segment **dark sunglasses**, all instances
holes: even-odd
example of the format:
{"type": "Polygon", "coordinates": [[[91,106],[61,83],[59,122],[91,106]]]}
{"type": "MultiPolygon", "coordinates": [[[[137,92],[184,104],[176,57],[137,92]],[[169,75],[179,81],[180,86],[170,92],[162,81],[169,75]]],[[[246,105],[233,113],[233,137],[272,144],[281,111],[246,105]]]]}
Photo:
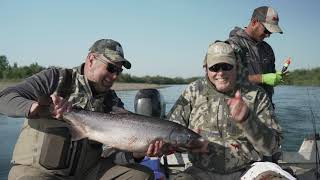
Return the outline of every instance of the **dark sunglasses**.
{"type": "Polygon", "coordinates": [[[260,22],[261,24],[264,28],[264,34],[271,35],[273,33],[271,32],[260,22]]]}
{"type": "Polygon", "coordinates": [[[220,64],[216,64],[210,67],[209,70],[212,72],[218,72],[221,68],[222,70],[223,71],[229,71],[233,69],[233,65],[225,63],[218,63],[220,64]]]}
{"type": "Polygon", "coordinates": [[[122,73],[123,69],[118,67],[115,65],[111,63],[107,62],[106,61],[101,59],[102,58],[95,57],[96,59],[107,65],[107,68],[106,68],[108,72],[113,73],[111,74],[116,73],[118,75],[122,73]]]}
{"type": "Polygon", "coordinates": [[[116,73],[118,75],[120,75],[122,73],[123,69],[116,66],[116,65],[109,63],[107,63],[107,68],[106,68],[108,72],[113,73],[111,74],[116,73]]]}
{"type": "Polygon", "coordinates": [[[265,28],[264,30],[264,34],[271,35],[269,34],[273,34],[265,28]]]}

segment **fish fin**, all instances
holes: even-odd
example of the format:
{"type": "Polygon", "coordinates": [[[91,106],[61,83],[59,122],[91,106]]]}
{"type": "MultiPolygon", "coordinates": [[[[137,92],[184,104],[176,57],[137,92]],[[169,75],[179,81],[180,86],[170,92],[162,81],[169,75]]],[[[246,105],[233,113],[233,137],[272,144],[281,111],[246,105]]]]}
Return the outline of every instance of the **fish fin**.
{"type": "Polygon", "coordinates": [[[86,137],[86,132],[84,128],[85,127],[79,126],[69,126],[69,128],[72,138],[71,137],[72,141],[75,141],[86,138],[87,136],[86,137]]]}

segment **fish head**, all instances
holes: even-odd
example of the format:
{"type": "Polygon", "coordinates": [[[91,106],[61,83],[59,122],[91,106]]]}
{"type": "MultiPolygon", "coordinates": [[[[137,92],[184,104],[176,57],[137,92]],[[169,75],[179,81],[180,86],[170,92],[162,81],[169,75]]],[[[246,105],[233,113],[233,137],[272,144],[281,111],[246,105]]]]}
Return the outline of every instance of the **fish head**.
{"type": "Polygon", "coordinates": [[[183,152],[193,149],[196,149],[202,147],[204,140],[200,135],[189,129],[184,127],[181,127],[174,129],[170,135],[169,140],[170,138],[171,144],[176,151],[183,152]]]}

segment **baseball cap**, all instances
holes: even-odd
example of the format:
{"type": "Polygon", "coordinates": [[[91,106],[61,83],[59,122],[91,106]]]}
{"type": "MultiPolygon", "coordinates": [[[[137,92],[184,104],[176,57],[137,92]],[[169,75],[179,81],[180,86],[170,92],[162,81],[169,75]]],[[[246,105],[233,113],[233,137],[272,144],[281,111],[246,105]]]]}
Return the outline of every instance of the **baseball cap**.
{"type": "Polygon", "coordinates": [[[236,63],[236,56],[230,44],[228,44],[224,42],[216,42],[209,45],[208,50],[205,57],[205,61],[207,65],[207,67],[210,67],[216,64],[221,63],[225,63],[233,65],[237,64],[236,63]]]}
{"type": "Polygon", "coordinates": [[[100,39],[93,44],[89,50],[90,52],[94,53],[98,53],[103,55],[104,57],[113,62],[122,62],[123,66],[127,69],[129,69],[131,68],[131,64],[128,60],[124,58],[124,55],[122,47],[120,43],[111,39],[100,39]]]}
{"type": "Polygon", "coordinates": [[[279,24],[279,19],[277,11],[271,7],[266,6],[262,6],[255,9],[252,15],[252,19],[255,18],[259,20],[265,27],[267,30],[273,33],[278,33],[282,34],[283,32],[280,27],[279,24]]]}

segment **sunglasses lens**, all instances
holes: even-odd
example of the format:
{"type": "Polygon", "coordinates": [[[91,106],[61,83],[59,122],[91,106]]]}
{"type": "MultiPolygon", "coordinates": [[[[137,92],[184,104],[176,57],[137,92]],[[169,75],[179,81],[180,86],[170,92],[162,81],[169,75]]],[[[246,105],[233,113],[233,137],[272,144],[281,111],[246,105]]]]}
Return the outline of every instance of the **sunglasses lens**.
{"type": "Polygon", "coordinates": [[[273,34],[261,23],[264,28],[264,34],[271,35],[269,34],[273,34]]]}
{"type": "Polygon", "coordinates": [[[268,35],[272,34],[272,33],[265,28],[264,33],[266,34],[270,34],[268,35]]]}
{"type": "Polygon", "coordinates": [[[220,66],[216,65],[214,65],[210,67],[209,70],[213,72],[218,72],[220,68],[220,66]]]}
{"type": "Polygon", "coordinates": [[[229,71],[233,69],[233,65],[232,65],[225,63],[219,63],[221,64],[217,64],[210,67],[209,70],[213,72],[218,72],[221,68],[222,70],[223,71],[229,71]]]}
{"type": "Polygon", "coordinates": [[[222,70],[227,71],[229,71],[233,69],[233,65],[227,64],[223,64],[222,69],[222,70]]]}
{"type": "Polygon", "coordinates": [[[107,68],[108,72],[112,73],[116,73],[118,76],[123,70],[123,69],[116,67],[114,64],[108,63],[107,68]]]}

